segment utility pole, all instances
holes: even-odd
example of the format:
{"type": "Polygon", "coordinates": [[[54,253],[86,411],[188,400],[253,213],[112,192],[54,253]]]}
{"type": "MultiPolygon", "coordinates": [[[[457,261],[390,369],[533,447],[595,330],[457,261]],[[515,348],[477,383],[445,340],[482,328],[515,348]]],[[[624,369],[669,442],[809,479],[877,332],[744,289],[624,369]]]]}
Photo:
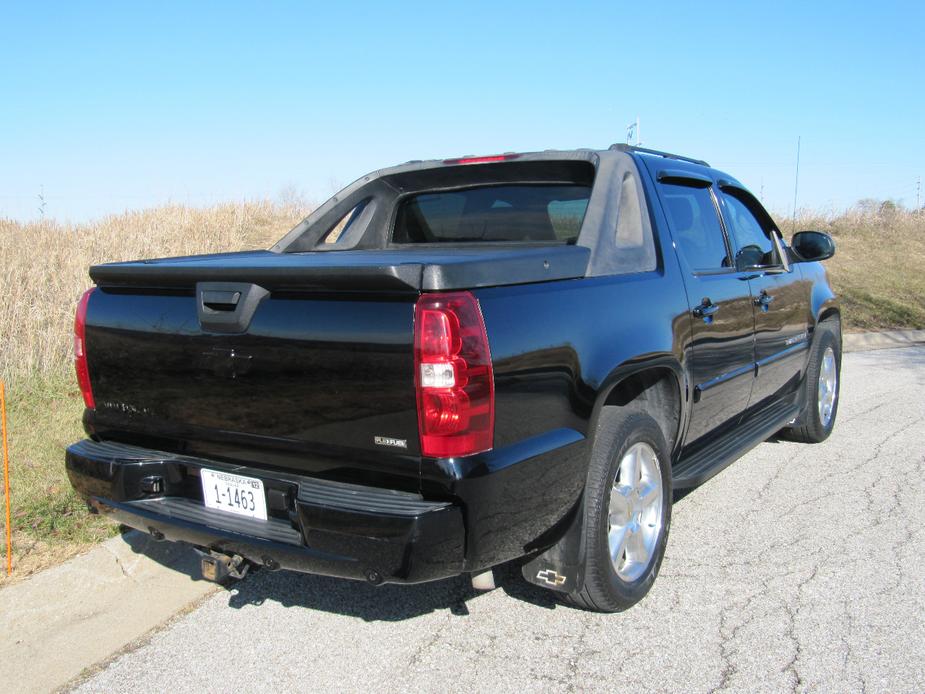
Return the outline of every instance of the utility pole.
{"type": "Polygon", "coordinates": [[[797,200],[798,190],[800,156],[801,136],[798,136],[796,164],[795,182],[793,208],[792,229],[794,232],[796,229],[797,200]]]}
{"type": "Polygon", "coordinates": [[[916,209],[917,211],[921,209],[920,199],[921,187],[921,178],[917,176],[916,189],[916,209]]]}

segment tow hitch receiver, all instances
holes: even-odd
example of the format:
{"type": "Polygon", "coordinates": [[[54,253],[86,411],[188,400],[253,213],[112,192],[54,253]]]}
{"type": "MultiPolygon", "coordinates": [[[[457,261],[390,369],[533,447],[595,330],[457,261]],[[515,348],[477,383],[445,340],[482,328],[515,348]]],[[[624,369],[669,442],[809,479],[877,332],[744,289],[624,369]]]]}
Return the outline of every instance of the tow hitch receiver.
{"type": "Polygon", "coordinates": [[[201,572],[204,579],[219,583],[229,578],[236,579],[242,579],[247,573],[249,565],[244,558],[238,555],[231,556],[213,552],[207,554],[201,551],[201,572]]]}

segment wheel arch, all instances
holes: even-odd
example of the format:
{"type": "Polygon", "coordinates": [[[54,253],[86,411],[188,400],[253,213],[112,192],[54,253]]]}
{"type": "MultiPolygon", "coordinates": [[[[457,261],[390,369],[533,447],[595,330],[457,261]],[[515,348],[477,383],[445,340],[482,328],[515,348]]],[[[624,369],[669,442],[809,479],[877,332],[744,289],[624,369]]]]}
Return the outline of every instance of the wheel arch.
{"type": "Polygon", "coordinates": [[[817,325],[825,321],[835,321],[838,323],[840,332],[842,322],[841,313],[839,306],[833,303],[825,306],[820,312],[817,317],[816,322],[817,325]]]}
{"type": "Polygon", "coordinates": [[[812,337],[812,349],[818,344],[821,332],[818,328],[824,323],[830,325],[835,322],[837,329],[833,331],[838,345],[839,361],[841,357],[842,345],[842,321],[841,312],[839,306],[833,301],[824,305],[817,315],[812,337]]]}
{"type": "Polygon", "coordinates": [[[814,322],[814,327],[823,321],[834,318],[841,322],[840,303],[829,282],[824,269],[819,265],[813,273],[808,267],[803,275],[812,282],[812,289],[810,297],[810,309],[812,318],[814,322]]]}
{"type": "Polygon", "coordinates": [[[670,451],[674,454],[680,443],[685,411],[686,379],[680,364],[672,357],[665,356],[644,363],[629,365],[616,369],[605,382],[605,386],[600,389],[592,417],[591,436],[595,434],[600,424],[600,418],[608,407],[620,407],[647,413],[658,422],[670,451]]]}

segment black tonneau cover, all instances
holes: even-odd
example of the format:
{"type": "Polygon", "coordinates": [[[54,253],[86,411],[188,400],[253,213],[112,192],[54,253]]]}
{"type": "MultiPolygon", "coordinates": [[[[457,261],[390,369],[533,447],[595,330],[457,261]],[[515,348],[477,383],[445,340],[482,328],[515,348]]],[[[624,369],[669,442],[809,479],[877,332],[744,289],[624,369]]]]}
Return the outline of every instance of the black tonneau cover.
{"type": "Polygon", "coordinates": [[[105,264],[90,267],[90,275],[97,284],[104,286],[192,287],[198,282],[218,281],[255,283],[268,289],[375,290],[406,292],[454,290],[579,278],[585,275],[590,257],[590,249],[579,246],[558,246],[526,247],[522,244],[504,247],[493,243],[491,247],[390,249],[386,250],[353,250],[330,252],[279,253],[270,251],[255,251],[105,264]]]}

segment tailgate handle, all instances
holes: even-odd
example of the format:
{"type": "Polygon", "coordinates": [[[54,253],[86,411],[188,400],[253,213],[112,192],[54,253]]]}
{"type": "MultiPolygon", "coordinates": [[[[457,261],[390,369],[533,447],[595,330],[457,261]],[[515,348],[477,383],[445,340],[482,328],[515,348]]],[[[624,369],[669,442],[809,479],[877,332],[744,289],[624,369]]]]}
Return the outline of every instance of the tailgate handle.
{"type": "Polygon", "coordinates": [[[214,311],[234,311],[241,296],[241,291],[213,291],[204,290],[202,293],[202,303],[205,308],[214,311]]]}
{"type": "Polygon", "coordinates": [[[238,282],[199,282],[196,287],[197,299],[197,311],[200,325],[203,331],[217,333],[242,333],[246,332],[260,303],[269,296],[268,290],[255,284],[238,282]]]}

